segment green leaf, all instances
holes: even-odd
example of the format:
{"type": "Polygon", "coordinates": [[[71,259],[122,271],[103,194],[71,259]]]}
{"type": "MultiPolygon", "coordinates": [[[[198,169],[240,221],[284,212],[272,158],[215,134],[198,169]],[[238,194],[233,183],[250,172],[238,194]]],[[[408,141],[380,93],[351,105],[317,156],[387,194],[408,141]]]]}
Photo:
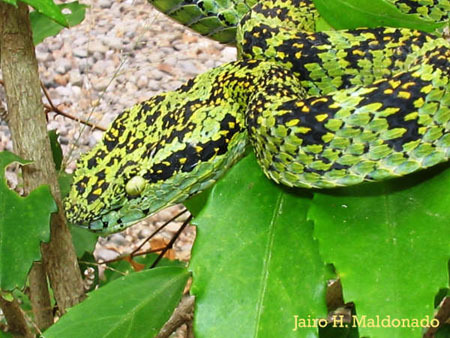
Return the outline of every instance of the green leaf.
{"type": "Polygon", "coordinates": [[[58,179],[58,181],[60,188],[62,198],[66,197],[69,193],[71,186],[73,178],[73,174],[68,174],[64,172],[59,172],[58,179]]]}
{"type": "Polygon", "coordinates": [[[77,1],[73,2],[56,6],[61,10],[65,9],[70,11],[70,14],[63,14],[68,24],[62,25],[56,22],[44,14],[34,11],[30,13],[30,17],[31,25],[33,33],[33,43],[36,45],[43,41],[46,37],[53,36],[57,35],[64,27],[72,27],[77,25],[83,21],[85,17],[85,11],[88,6],[81,4],[77,1]]]}
{"type": "Polygon", "coordinates": [[[359,328],[361,336],[382,337],[422,337],[422,328],[367,327],[368,319],[385,318],[389,316],[393,319],[414,319],[433,318],[435,293],[448,285],[447,263],[450,256],[449,244],[450,232],[449,222],[450,216],[450,169],[443,171],[449,165],[443,165],[415,174],[381,183],[366,184],[344,189],[316,193],[308,217],[314,221],[315,235],[319,242],[320,253],[326,262],[334,264],[341,279],[345,301],[355,302],[358,319],[367,316],[366,325],[359,328]]]}
{"type": "Polygon", "coordinates": [[[58,337],[77,337],[102,337],[154,337],[170,316],[182,297],[183,290],[189,277],[189,273],[184,268],[172,267],[163,267],[131,274],[114,281],[90,293],[86,300],[72,308],[54,325],[44,332],[45,338],[58,337]]]}
{"type": "Polygon", "coordinates": [[[13,162],[18,162],[22,164],[30,163],[9,152],[5,151],[0,153],[0,288],[4,290],[11,290],[16,287],[21,288],[25,285],[27,274],[33,262],[40,259],[40,242],[49,240],[49,224],[51,212],[57,212],[57,206],[53,199],[48,186],[44,185],[34,190],[25,198],[20,196],[7,187],[5,179],[5,167],[13,162]]]}
{"type": "Polygon", "coordinates": [[[436,333],[435,338],[446,338],[450,337],[450,324],[444,324],[436,333]]]}
{"type": "Polygon", "coordinates": [[[183,202],[185,206],[194,217],[199,214],[205,205],[211,192],[212,188],[210,188],[206,190],[189,198],[189,199],[183,202]]]}
{"type": "Polygon", "coordinates": [[[17,7],[17,3],[16,0],[0,0],[6,3],[10,4],[16,7],[17,7]]]}
{"type": "MultiPolygon", "coordinates": [[[[60,8],[55,4],[53,0],[20,0],[25,3],[26,3],[37,11],[57,22],[61,25],[68,27],[68,23],[65,16],[62,13],[60,8]]],[[[17,7],[17,0],[1,0],[8,3],[17,7]]]]}
{"type": "Polygon", "coordinates": [[[381,0],[335,0],[331,1],[327,0],[314,0],[314,3],[321,16],[336,29],[352,29],[360,27],[367,27],[371,28],[385,26],[410,28],[417,29],[428,32],[433,32],[440,28],[442,28],[448,23],[444,22],[439,23],[422,19],[417,14],[407,14],[403,13],[395,6],[391,3],[381,0]]]}
{"type": "Polygon", "coordinates": [[[77,257],[81,258],[86,252],[91,254],[94,250],[99,235],[84,228],[76,226],[71,226],[70,229],[72,236],[72,240],[74,244],[77,257]]]}
{"type": "Polygon", "coordinates": [[[51,148],[56,170],[58,171],[60,170],[63,157],[63,154],[62,149],[57,139],[58,135],[56,130],[51,130],[47,132],[50,140],[51,148]]]}
{"type": "Polygon", "coordinates": [[[240,161],[215,185],[203,210],[193,223],[197,225],[197,236],[193,250],[191,262],[193,281],[191,291],[196,297],[195,331],[197,337],[230,337],[230,330],[242,337],[289,337],[316,336],[317,328],[305,328],[294,331],[294,316],[315,318],[326,317],[325,295],[326,283],[326,268],[319,255],[317,243],[312,236],[312,224],[306,220],[306,213],[310,203],[310,193],[288,190],[274,184],[265,178],[252,155],[240,161]]]}

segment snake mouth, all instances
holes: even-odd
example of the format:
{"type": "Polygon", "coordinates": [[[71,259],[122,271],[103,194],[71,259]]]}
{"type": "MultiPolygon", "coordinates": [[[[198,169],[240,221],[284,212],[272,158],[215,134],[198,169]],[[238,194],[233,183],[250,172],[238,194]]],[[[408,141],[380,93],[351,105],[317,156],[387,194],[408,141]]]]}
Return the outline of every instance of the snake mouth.
{"type": "Polygon", "coordinates": [[[145,218],[148,214],[146,212],[139,209],[127,209],[120,206],[112,210],[89,222],[82,225],[81,226],[90,230],[94,232],[100,232],[104,234],[109,234],[121,231],[145,218]]]}

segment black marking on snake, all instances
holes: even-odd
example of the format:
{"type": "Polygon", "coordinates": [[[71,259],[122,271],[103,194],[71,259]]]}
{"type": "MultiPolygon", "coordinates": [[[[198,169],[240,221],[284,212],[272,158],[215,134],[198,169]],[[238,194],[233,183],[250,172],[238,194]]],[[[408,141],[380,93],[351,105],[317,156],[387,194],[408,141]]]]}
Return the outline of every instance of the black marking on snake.
{"type": "Polygon", "coordinates": [[[89,181],[89,178],[86,176],[79,181],[75,183],[76,188],[79,193],[82,194],[83,194],[87,185],[89,181]]]}
{"type": "Polygon", "coordinates": [[[88,169],[92,169],[94,167],[98,164],[97,159],[97,157],[94,157],[90,158],[87,162],[87,167],[88,169]]]}
{"type": "MultiPolygon", "coordinates": [[[[161,112],[157,109],[155,109],[152,113],[147,115],[145,121],[147,127],[151,127],[161,114],[161,112]]],[[[151,111],[152,109],[153,108],[146,103],[143,106],[141,111],[145,113],[147,113],[151,111]]],[[[156,104],[158,103],[154,103],[154,106],[158,105],[156,104]]]]}
{"type": "Polygon", "coordinates": [[[103,140],[108,152],[110,152],[117,146],[119,141],[119,137],[126,129],[125,125],[121,123],[118,121],[116,121],[111,128],[105,135],[103,140]],[[117,136],[113,135],[113,132],[117,134],[117,136]]]}
{"type": "MultiPolygon", "coordinates": [[[[125,164],[120,167],[117,172],[117,176],[119,176],[123,174],[126,168],[127,169],[129,167],[133,167],[137,168],[138,164],[137,162],[130,160],[128,160],[125,164]]],[[[136,169],[134,170],[133,170],[131,175],[133,175],[133,173],[137,173],[137,169],[136,169]]]]}

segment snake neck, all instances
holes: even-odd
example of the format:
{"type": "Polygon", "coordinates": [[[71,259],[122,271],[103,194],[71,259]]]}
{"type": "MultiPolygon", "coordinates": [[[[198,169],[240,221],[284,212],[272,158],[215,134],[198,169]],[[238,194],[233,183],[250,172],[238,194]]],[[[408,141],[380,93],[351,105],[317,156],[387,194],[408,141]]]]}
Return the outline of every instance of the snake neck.
{"type": "Polygon", "coordinates": [[[221,66],[192,79],[175,91],[156,96],[125,111],[115,120],[98,145],[90,152],[81,158],[74,179],[73,188],[65,202],[67,216],[71,223],[84,225],[93,230],[113,232],[124,228],[168,205],[180,202],[210,186],[220,177],[243,155],[247,141],[245,118],[246,110],[253,94],[258,91],[278,92],[283,95],[282,87],[299,87],[283,68],[273,63],[255,60],[241,60],[221,66]],[[272,85],[267,81],[279,79],[272,85]]]}

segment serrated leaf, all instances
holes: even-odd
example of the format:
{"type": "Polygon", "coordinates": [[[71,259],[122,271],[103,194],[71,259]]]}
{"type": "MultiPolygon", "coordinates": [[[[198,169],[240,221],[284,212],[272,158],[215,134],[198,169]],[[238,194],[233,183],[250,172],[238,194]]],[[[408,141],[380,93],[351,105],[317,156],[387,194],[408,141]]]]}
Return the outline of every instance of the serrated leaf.
{"type": "Polygon", "coordinates": [[[336,29],[352,29],[360,27],[367,27],[372,28],[385,26],[410,28],[417,29],[428,32],[433,32],[440,28],[442,28],[447,24],[446,22],[438,23],[422,19],[418,15],[402,13],[398,8],[391,3],[381,0],[335,0],[331,1],[325,0],[314,0],[314,3],[321,16],[336,29]]]}
{"type": "Polygon", "coordinates": [[[312,224],[306,220],[306,212],[310,204],[310,193],[287,190],[267,180],[252,155],[240,161],[213,188],[206,205],[193,223],[197,225],[197,236],[193,250],[190,268],[193,273],[193,283],[191,291],[196,297],[195,331],[197,337],[230,337],[231,328],[235,337],[283,337],[316,336],[316,328],[305,328],[294,332],[294,316],[315,318],[326,317],[325,295],[326,279],[325,267],[319,256],[317,244],[312,235],[312,224]]]}
{"type": "Polygon", "coordinates": [[[189,273],[184,268],[172,267],[163,267],[134,273],[120,278],[90,293],[87,299],[71,309],[54,325],[44,332],[45,338],[60,337],[68,338],[73,337],[91,337],[95,331],[95,337],[154,337],[167,320],[181,299],[184,288],[189,277],[189,273]]]}
{"type": "Polygon", "coordinates": [[[56,22],[44,14],[34,11],[30,13],[30,18],[33,35],[33,43],[36,45],[43,41],[46,37],[57,35],[63,28],[68,27],[72,27],[77,25],[83,21],[85,17],[85,11],[88,6],[81,4],[77,1],[73,2],[59,5],[57,5],[60,10],[66,9],[70,11],[70,14],[63,14],[67,21],[67,25],[62,25],[56,22]]]}
{"type": "Polygon", "coordinates": [[[27,274],[33,262],[40,259],[40,242],[49,240],[49,228],[50,214],[57,211],[56,204],[53,199],[48,186],[44,185],[34,190],[26,197],[22,197],[7,187],[5,179],[5,167],[13,162],[17,162],[24,165],[30,163],[11,153],[6,151],[0,153],[0,288],[4,290],[11,290],[15,288],[22,288],[25,284],[27,274]]]}
{"type": "Polygon", "coordinates": [[[450,169],[443,171],[443,165],[414,175],[381,183],[367,184],[344,189],[316,193],[308,217],[314,221],[315,233],[322,257],[329,263],[333,263],[341,279],[345,301],[355,302],[358,318],[366,317],[366,324],[361,326],[359,331],[362,336],[381,337],[422,337],[422,328],[394,327],[368,327],[368,319],[384,318],[401,319],[414,319],[433,318],[434,298],[439,289],[447,287],[448,281],[447,263],[450,256],[449,240],[450,236],[450,169]]]}

